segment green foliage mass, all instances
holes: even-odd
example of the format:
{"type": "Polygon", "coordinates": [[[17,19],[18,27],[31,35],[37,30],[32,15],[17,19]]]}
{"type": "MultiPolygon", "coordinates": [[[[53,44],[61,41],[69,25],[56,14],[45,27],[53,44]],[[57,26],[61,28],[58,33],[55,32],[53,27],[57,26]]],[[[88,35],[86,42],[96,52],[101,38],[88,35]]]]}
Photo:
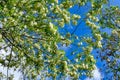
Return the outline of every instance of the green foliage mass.
{"type": "Polygon", "coordinates": [[[99,28],[101,28],[96,24],[99,20],[97,15],[101,14],[102,5],[106,3],[108,1],[106,0],[56,0],[0,0],[0,19],[2,26],[0,30],[0,38],[1,42],[5,43],[5,47],[0,47],[7,51],[7,47],[9,47],[11,51],[11,53],[4,58],[0,57],[0,63],[4,66],[10,68],[14,67],[15,69],[20,68],[24,74],[25,75],[29,78],[31,79],[35,79],[38,75],[45,77],[51,77],[55,79],[56,77],[61,75],[65,76],[69,75],[74,78],[76,79],[83,75],[91,76],[91,71],[95,69],[95,62],[94,57],[90,54],[93,48],[100,48],[102,47],[101,42],[102,38],[100,34],[99,28]],[[86,17],[86,23],[91,29],[94,37],[94,41],[90,38],[86,38],[84,39],[88,45],[87,47],[83,48],[83,52],[79,54],[75,57],[76,61],[74,62],[70,61],[66,56],[64,51],[59,49],[58,43],[62,44],[63,45],[69,45],[73,42],[68,38],[72,35],[67,33],[67,37],[62,36],[58,31],[59,28],[64,28],[64,25],[69,23],[71,22],[75,25],[77,25],[77,20],[80,19],[80,15],[75,14],[71,14],[68,10],[74,6],[74,5],[83,6],[88,3],[92,4],[91,5],[91,8],[87,14],[86,17]],[[39,74],[43,71],[47,72],[43,75],[39,74]]]}

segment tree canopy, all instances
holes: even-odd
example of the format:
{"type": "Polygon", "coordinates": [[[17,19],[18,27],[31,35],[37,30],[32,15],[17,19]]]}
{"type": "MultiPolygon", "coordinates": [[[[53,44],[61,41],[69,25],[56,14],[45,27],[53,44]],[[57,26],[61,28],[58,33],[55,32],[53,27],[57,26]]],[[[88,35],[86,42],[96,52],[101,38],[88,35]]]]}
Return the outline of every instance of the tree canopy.
{"type": "Polygon", "coordinates": [[[119,25],[120,21],[120,8],[117,6],[112,6],[108,8],[105,8],[102,14],[101,18],[99,22],[102,27],[101,27],[102,29],[109,28],[110,32],[111,31],[110,33],[106,32],[101,32],[103,39],[102,43],[103,47],[101,50],[98,50],[98,57],[100,57],[102,61],[103,61],[107,62],[104,64],[105,69],[106,68],[105,72],[107,73],[106,78],[107,79],[116,79],[116,80],[120,78],[120,64],[119,66],[120,60],[120,23],[119,25]],[[111,77],[107,75],[112,74],[112,76],[111,77]]]}
{"type": "MultiPolygon", "coordinates": [[[[104,40],[104,38],[108,40],[106,44],[108,43],[109,46],[109,41],[113,40],[114,39],[120,39],[119,32],[119,9],[115,7],[111,7],[112,11],[108,9],[106,9],[105,13],[101,13],[103,12],[103,5],[107,3],[107,0],[0,0],[0,41],[5,45],[0,47],[2,48],[0,49],[9,50],[6,48],[10,48],[10,54],[6,55],[0,57],[0,62],[4,67],[11,68],[20,69],[20,70],[26,77],[30,79],[34,79],[39,75],[44,78],[45,77],[51,77],[54,79],[62,77],[60,76],[65,76],[70,75],[72,78],[77,79],[84,75],[88,76],[92,76],[91,71],[95,69],[95,65],[96,61],[91,53],[93,49],[98,48],[102,48],[102,45],[101,40],[105,41],[104,40]],[[73,14],[69,11],[72,7],[76,5],[80,7],[87,5],[85,4],[90,4],[90,8],[89,10],[85,15],[85,19],[86,25],[91,29],[92,35],[92,39],[90,35],[90,37],[84,37],[80,38],[79,36],[74,36],[73,33],[68,32],[67,34],[63,35],[62,36],[58,29],[64,29],[65,24],[73,23],[71,24],[76,25],[79,19],[80,21],[81,17],[79,14],[73,14]],[[83,51],[75,55],[74,60],[70,60],[66,55],[65,51],[61,49],[60,50],[60,46],[68,46],[75,42],[72,40],[78,40],[77,46],[81,48],[82,50],[83,51]],[[114,34],[109,36],[111,37],[110,38],[106,37],[100,32],[101,26],[105,27],[103,26],[113,28],[113,32],[114,34]],[[81,46],[81,42],[85,42],[83,43],[87,46],[81,46]],[[40,73],[44,71],[46,72],[43,75],[40,73]],[[114,35],[118,34],[119,35],[115,36],[114,35]]],[[[117,47],[112,48],[114,47],[109,48],[110,46],[106,48],[112,49],[116,49],[113,51],[118,51],[117,47]]],[[[120,41],[118,40],[117,40],[119,44],[120,41]]],[[[116,43],[115,47],[116,45],[120,46],[116,43]]],[[[73,52],[71,55],[74,54],[73,52]]],[[[111,42],[110,45],[112,45],[111,42]]]]}

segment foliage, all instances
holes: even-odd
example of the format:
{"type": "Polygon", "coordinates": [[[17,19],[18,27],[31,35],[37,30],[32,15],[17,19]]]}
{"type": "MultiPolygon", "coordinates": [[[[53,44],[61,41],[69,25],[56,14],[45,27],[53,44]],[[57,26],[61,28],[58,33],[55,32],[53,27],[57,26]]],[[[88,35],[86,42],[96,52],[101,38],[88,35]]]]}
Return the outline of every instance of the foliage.
{"type": "Polygon", "coordinates": [[[105,27],[110,28],[108,29],[112,31],[108,34],[108,32],[101,32],[103,39],[102,43],[103,47],[102,49],[98,51],[99,55],[98,53],[98,57],[100,57],[102,61],[105,61],[106,62],[104,66],[106,68],[105,72],[107,73],[106,78],[107,79],[114,79],[116,80],[120,78],[120,8],[116,6],[112,6],[109,8],[104,9],[103,14],[102,12],[101,18],[99,22],[102,27],[102,29],[103,29],[107,28],[105,27]],[[112,74],[111,77],[108,75],[112,74]]]}
{"type": "Polygon", "coordinates": [[[0,38],[1,42],[5,43],[5,46],[0,48],[6,50],[7,50],[7,47],[11,48],[11,53],[4,58],[0,56],[0,63],[4,66],[8,67],[8,69],[12,67],[16,68],[20,68],[24,74],[25,75],[29,78],[31,79],[35,79],[42,71],[46,71],[45,75],[43,75],[43,76],[55,78],[60,76],[63,75],[69,75],[74,78],[78,78],[82,75],[85,74],[83,75],[91,76],[91,72],[95,67],[95,61],[93,55],[90,54],[93,48],[100,48],[102,47],[101,42],[102,38],[100,34],[99,27],[97,23],[99,19],[97,18],[99,14],[101,14],[102,5],[108,1],[106,0],[81,0],[83,1],[77,0],[46,0],[0,0],[0,22],[1,20],[0,27],[1,25],[0,34],[0,38]],[[69,60],[66,56],[64,51],[58,48],[61,46],[65,44],[66,46],[71,44],[72,42],[70,38],[73,35],[69,34],[65,35],[67,36],[62,36],[58,31],[59,28],[64,28],[64,25],[69,23],[71,22],[75,25],[77,25],[77,20],[80,19],[80,16],[76,14],[70,14],[69,9],[75,5],[82,6],[86,4],[91,3],[91,8],[87,14],[86,17],[86,23],[91,29],[93,34],[94,40],[90,38],[86,38],[82,39],[87,42],[88,47],[87,45],[84,49],[83,47],[83,52],[76,55],[75,59],[77,60],[73,62],[69,60]]]}

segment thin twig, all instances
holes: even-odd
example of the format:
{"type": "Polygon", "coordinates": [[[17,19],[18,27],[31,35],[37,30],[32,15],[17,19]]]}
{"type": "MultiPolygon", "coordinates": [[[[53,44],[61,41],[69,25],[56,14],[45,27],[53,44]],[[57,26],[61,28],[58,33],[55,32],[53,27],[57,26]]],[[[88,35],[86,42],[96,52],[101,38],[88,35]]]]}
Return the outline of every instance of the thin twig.
{"type": "Polygon", "coordinates": [[[7,68],[7,80],[9,80],[9,67],[11,60],[12,56],[12,52],[13,46],[11,48],[10,56],[7,68]]]}

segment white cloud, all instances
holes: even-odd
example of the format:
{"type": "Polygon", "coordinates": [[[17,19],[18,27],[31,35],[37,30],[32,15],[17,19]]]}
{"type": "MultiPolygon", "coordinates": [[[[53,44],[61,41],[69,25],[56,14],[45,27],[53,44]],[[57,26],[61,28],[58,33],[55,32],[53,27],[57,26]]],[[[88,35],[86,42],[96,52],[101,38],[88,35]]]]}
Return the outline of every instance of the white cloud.
{"type": "MultiPolygon", "coordinates": [[[[18,70],[18,68],[15,72],[14,69],[15,68],[10,68],[8,72],[8,75],[13,74],[14,76],[13,80],[20,80],[20,76],[22,75],[18,70]]],[[[3,50],[0,50],[0,55],[3,59],[5,57],[3,56],[10,54],[10,49],[9,47],[7,52],[3,50]]],[[[0,65],[0,72],[1,72],[5,75],[7,75],[7,67],[2,67],[4,66],[0,65]]],[[[1,80],[5,80],[7,79],[3,79],[1,80]]]]}
{"type": "Polygon", "coordinates": [[[93,77],[91,78],[87,78],[84,80],[101,80],[102,78],[101,73],[100,73],[98,68],[96,66],[96,69],[92,71],[93,75],[93,77]]]}
{"type": "MultiPolygon", "coordinates": [[[[13,68],[9,69],[9,72],[8,73],[10,77],[10,74],[14,75],[14,76],[13,80],[20,80],[21,73],[17,70],[15,72],[13,68]]],[[[4,67],[0,65],[0,72],[1,72],[5,75],[7,75],[7,67],[4,67]]],[[[5,80],[7,79],[2,79],[5,80]]]]}
{"type": "Polygon", "coordinates": [[[61,49],[67,51],[72,47],[71,45],[67,46],[64,44],[63,46],[59,46],[58,49],[61,49]]]}

